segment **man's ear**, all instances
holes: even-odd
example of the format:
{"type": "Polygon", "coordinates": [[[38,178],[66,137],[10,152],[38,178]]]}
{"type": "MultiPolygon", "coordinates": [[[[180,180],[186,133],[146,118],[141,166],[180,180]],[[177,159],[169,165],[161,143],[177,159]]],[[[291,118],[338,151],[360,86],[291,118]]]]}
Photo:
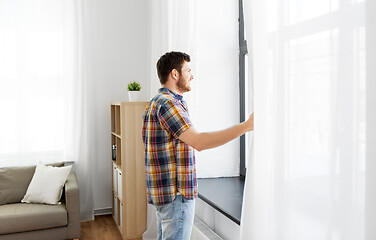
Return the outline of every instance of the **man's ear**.
{"type": "Polygon", "coordinates": [[[178,71],[175,69],[174,68],[171,72],[171,75],[173,79],[177,80],[178,78],[178,71]]]}

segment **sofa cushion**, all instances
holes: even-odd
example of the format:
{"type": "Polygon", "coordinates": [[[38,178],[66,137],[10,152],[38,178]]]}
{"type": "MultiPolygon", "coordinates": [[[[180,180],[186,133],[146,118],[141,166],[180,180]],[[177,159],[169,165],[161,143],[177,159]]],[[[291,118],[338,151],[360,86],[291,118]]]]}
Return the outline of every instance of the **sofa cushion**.
{"type": "Polygon", "coordinates": [[[67,212],[64,204],[58,205],[30,204],[24,203],[17,203],[15,204],[9,204],[0,206],[0,234],[6,234],[13,233],[36,230],[59,227],[66,226],[67,224],[67,212]]]}
{"type": "Polygon", "coordinates": [[[60,167],[47,166],[42,163],[38,163],[33,177],[30,183],[26,193],[24,197],[20,202],[27,203],[36,203],[55,204],[59,204],[59,203],[66,180],[71,170],[72,166],[60,167]]]}
{"type": "MultiPolygon", "coordinates": [[[[34,174],[36,166],[23,166],[21,167],[6,167],[0,168],[0,205],[11,203],[19,203],[22,199],[26,193],[28,187],[34,174]]],[[[65,163],[54,163],[48,165],[57,166],[63,166],[65,163]]]]}
{"type": "Polygon", "coordinates": [[[24,196],[26,192],[32,178],[35,170],[35,166],[28,166],[26,167],[10,167],[0,168],[0,205],[11,203],[19,203],[24,196]]]}

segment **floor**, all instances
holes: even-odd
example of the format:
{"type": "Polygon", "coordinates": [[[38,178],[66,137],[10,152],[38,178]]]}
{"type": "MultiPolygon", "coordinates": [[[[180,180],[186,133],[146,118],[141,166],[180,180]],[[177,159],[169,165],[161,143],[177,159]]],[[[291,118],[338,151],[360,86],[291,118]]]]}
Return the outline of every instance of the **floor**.
{"type": "Polygon", "coordinates": [[[81,240],[122,240],[122,237],[112,217],[112,215],[98,215],[100,216],[95,216],[95,220],[81,223],[81,240]]]}

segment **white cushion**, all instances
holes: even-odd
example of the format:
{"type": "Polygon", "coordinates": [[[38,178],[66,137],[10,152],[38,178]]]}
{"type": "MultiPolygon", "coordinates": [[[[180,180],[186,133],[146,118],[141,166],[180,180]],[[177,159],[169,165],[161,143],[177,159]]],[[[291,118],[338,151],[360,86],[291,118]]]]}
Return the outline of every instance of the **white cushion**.
{"type": "Polygon", "coordinates": [[[38,163],[35,172],[24,197],[20,202],[27,203],[37,203],[54,204],[58,204],[61,197],[62,191],[68,176],[71,170],[72,166],[60,167],[47,166],[41,163],[38,163]]]}

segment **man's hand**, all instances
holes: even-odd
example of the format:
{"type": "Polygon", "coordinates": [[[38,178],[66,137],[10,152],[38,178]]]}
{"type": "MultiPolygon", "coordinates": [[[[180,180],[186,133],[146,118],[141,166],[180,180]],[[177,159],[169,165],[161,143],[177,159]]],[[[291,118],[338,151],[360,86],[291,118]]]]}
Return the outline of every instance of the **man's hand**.
{"type": "Polygon", "coordinates": [[[247,121],[245,122],[247,131],[253,131],[254,129],[254,113],[252,113],[247,121]]]}

